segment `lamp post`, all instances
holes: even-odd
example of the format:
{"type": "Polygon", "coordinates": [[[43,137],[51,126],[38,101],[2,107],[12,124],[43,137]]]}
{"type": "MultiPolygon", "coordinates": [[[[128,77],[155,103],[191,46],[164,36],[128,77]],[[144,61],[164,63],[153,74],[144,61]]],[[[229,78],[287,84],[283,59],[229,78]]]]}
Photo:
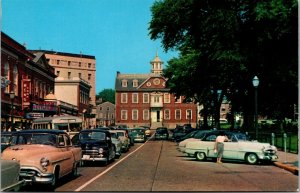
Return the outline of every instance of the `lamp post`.
{"type": "Polygon", "coordinates": [[[14,117],[13,112],[13,106],[14,108],[13,104],[15,96],[15,94],[12,90],[9,95],[10,95],[11,103],[11,126],[12,124],[11,130],[14,131],[14,126],[13,121],[14,117]]]}
{"type": "Polygon", "coordinates": [[[256,136],[256,141],[258,138],[258,126],[257,128],[258,123],[258,119],[257,106],[257,88],[259,84],[259,80],[257,76],[255,76],[252,81],[253,85],[255,89],[255,113],[254,120],[256,136]]]}

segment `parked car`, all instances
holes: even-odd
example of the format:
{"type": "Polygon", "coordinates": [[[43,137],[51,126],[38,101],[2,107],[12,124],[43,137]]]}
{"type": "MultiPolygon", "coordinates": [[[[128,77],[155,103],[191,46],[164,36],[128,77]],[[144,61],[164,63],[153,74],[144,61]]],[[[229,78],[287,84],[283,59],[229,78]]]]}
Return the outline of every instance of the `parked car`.
{"type": "Polygon", "coordinates": [[[15,191],[15,192],[19,191],[21,187],[25,185],[25,180],[19,180],[20,167],[20,163],[16,161],[10,160],[1,160],[1,192],[15,191]]]}
{"type": "Polygon", "coordinates": [[[193,155],[196,159],[201,161],[207,158],[216,158],[216,154],[214,152],[215,139],[221,132],[225,132],[225,135],[228,137],[229,141],[224,143],[224,148],[223,159],[243,160],[250,164],[256,164],[260,160],[275,161],[278,159],[277,152],[277,147],[273,146],[268,143],[261,143],[257,141],[249,141],[247,135],[239,132],[233,132],[216,130],[218,131],[208,132],[203,139],[198,141],[192,141],[187,143],[185,153],[193,155]]]}
{"type": "Polygon", "coordinates": [[[20,164],[20,179],[24,179],[27,183],[34,183],[47,184],[53,187],[55,187],[59,179],[69,174],[76,176],[77,174],[77,169],[80,165],[82,152],[81,149],[72,145],[69,135],[65,132],[61,130],[36,129],[34,130],[24,130],[14,133],[12,139],[11,146],[5,149],[2,153],[2,160],[17,160],[20,164]]]}
{"type": "MultiPolygon", "coordinates": [[[[192,132],[183,137],[183,138],[187,138],[183,140],[184,141],[179,142],[178,146],[178,150],[182,152],[185,152],[186,146],[187,143],[191,141],[198,141],[204,138],[206,134],[206,133],[214,131],[212,130],[196,130],[194,133],[192,132]],[[192,134],[192,137],[188,138],[188,136],[191,136],[192,134]]],[[[194,155],[189,155],[188,153],[188,156],[192,156],[194,155]]]]}
{"type": "Polygon", "coordinates": [[[147,137],[150,137],[151,135],[151,131],[149,126],[139,126],[145,129],[145,133],[147,137]]]}
{"type": "Polygon", "coordinates": [[[162,139],[168,140],[169,136],[169,133],[167,128],[165,127],[159,127],[156,129],[155,136],[155,140],[162,139]]]}
{"type": "Polygon", "coordinates": [[[181,137],[178,137],[175,141],[178,143],[186,139],[191,138],[200,130],[194,130],[181,137]]]}
{"type": "Polygon", "coordinates": [[[172,139],[175,141],[179,139],[192,131],[193,131],[193,128],[192,128],[188,126],[177,126],[173,131],[172,139]]]}
{"type": "Polygon", "coordinates": [[[4,152],[2,151],[11,145],[12,134],[15,132],[1,132],[1,152],[4,152]]]}
{"type": "Polygon", "coordinates": [[[117,130],[115,130],[118,134],[120,141],[121,139],[122,145],[122,152],[125,152],[129,150],[130,146],[130,140],[128,135],[128,131],[127,130],[119,129],[117,130]]]}
{"type": "Polygon", "coordinates": [[[82,151],[82,162],[84,163],[93,161],[97,161],[104,162],[106,166],[110,161],[114,160],[116,155],[116,148],[112,141],[111,134],[109,131],[101,129],[92,129],[88,130],[83,130],[79,132],[79,143],[81,147],[82,151]]]}
{"type": "Polygon", "coordinates": [[[112,141],[116,148],[116,157],[120,157],[122,152],[122,143],[120,139],[119,140],[119,136],[117,132],[113,130],[108,131],[111,133],[111,137],[112,141]]]}
{"type": "Polygon", "coordinates": [[[146,135],[145,130],[144,128],[134,128],[132,129],[131,130],[131,131],[134,142],[145,142],[147,139],[146,135]]]}

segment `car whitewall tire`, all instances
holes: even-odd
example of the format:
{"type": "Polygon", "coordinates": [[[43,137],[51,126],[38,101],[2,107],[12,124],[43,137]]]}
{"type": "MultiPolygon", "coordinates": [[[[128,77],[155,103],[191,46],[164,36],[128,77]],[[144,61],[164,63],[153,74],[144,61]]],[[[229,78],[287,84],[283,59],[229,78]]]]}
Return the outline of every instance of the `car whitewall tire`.
{"type": "Polygon", "coordinates": [[[202,161],[206,160],[206,154],[203,152],[197,152],[196,151],[195,156],[198,161],[202,161]]]}

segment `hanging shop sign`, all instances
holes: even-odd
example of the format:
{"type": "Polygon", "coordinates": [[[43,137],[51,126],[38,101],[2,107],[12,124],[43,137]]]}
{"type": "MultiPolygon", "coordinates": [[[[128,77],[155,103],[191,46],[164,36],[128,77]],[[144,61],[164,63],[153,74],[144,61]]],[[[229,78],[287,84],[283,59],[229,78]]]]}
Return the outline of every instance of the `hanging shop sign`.
{"type": "Polygon", "coordinates": [[[57,110],[57,102],[55,101],[43,101],[45,102],[41,102],[40,104],[33,104],[33,106],[32,110],[35,111],[41,111],[52,112],[56,112],[57,110]]]}
{"type": "Polygon", "coordinates": [[[43,118],[44,117],[44,113],[26,113],[25,118],[30,119],[43,118]]]}
{"type": "Polygon", "coordinates": [[[29,106],[30,104],[30,97],[29,99],[30,92],[31,80],[29,79],[23,79],[22,82],[22,109],[24,109],[24,108],[29,106]]]}

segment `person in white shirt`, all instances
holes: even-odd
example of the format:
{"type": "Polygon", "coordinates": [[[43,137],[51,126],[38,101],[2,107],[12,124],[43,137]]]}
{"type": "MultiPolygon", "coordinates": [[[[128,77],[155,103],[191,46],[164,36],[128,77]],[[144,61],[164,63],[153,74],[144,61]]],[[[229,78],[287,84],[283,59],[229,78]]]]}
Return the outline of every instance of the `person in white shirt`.
{"type": "Polygon", "coordinates": [[[222,163],[221,160],[223,155],[224,147],[224,142],[227,141],[228,141],[228,139],[224,132],[220,132],[219,136],[216,139],[215,143],[214,150],[217,154],[217,163],[222,163]]]}

